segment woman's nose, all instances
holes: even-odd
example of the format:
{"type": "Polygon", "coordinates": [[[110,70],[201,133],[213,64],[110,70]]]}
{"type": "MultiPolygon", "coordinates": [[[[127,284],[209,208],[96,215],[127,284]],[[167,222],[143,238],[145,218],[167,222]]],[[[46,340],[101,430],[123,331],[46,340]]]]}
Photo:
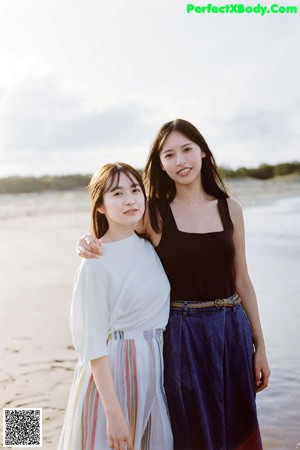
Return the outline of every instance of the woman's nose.
{"type": "Polygon", "coordinates": [[[134,204],[135,200],[133,196],[130,194],[126,196],[125,199],[125,203],[128,205],[134,204]]]}
{"type": "Polygon", "coordinates": [[[181,153],[179,153],[176,157],[176,164],[178,165],[182,165],[185,161],[185,155],[181,153]]]}

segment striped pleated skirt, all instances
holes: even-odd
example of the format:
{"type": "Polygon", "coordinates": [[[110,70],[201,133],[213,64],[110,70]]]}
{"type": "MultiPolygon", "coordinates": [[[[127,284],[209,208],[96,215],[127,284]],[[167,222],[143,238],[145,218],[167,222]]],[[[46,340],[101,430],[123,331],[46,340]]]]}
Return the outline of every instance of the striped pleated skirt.
{"type": "MultiPolygon", "coordinates": [[[[150,330],[139,333],[118,331],[111,334],[108,343],[109,356],[112,368],[115,389],[124,415],[128,422],[134,443],[134,450],[173,450],[173,442],[169,416],[163,384],[163,370],[162,347],[163,330],[150,330]]],[[[106,419],[98,392],[91,371],[90,365],[78,362],[74,376],[66,412],[65,419],[58,450],[109,450],[106,432],[106,419]]]]}

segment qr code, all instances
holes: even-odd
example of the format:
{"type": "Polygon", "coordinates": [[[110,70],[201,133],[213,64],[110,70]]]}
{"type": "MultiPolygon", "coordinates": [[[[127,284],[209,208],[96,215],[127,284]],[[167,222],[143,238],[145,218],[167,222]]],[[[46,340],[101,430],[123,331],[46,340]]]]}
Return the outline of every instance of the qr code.
{"type": "Polygon", "coordinates": [[[13,408],[9,409],[4,407],[3,412],[3,447],[42,447],[42,408],[13,408]]]}

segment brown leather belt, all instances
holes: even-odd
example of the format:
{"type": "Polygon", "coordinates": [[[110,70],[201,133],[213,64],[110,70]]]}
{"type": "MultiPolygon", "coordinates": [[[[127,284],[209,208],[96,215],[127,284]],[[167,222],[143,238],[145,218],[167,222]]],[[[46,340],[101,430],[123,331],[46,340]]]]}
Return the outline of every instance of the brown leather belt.
{"type": "Polygon", "coordinates": [[[197,309],[213,307],[219,308],[228,307],[233,307],[239,304],[241,304],[241,300],[238,294],[234,294],[234,295],[228,298],[222,299],[217,299],[213,301],[199,301],[201,302],[195,301],[171,301],[170,304],[171,308],[182,308],[192,309],[196,308],[197,309]]]}

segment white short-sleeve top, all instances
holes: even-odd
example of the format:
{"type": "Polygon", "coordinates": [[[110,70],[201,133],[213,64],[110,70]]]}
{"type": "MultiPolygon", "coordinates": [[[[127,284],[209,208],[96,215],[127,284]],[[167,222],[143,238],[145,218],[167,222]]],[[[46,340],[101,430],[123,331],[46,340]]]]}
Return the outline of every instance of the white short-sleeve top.
{"type": "Polygon", "coordinates": [[[169,313],[170,285],[157,254],[150,243],[134,234],[128,238],[114,242],[102,244],[104,255],[96,259],[83,260],[80,265],[75,278],[71,312],[71,328],[74,346],[82,361],[88,361],[108,354],[107,341],[109,334],[114,331],[141,331],[166,327],[169,313]]]}

